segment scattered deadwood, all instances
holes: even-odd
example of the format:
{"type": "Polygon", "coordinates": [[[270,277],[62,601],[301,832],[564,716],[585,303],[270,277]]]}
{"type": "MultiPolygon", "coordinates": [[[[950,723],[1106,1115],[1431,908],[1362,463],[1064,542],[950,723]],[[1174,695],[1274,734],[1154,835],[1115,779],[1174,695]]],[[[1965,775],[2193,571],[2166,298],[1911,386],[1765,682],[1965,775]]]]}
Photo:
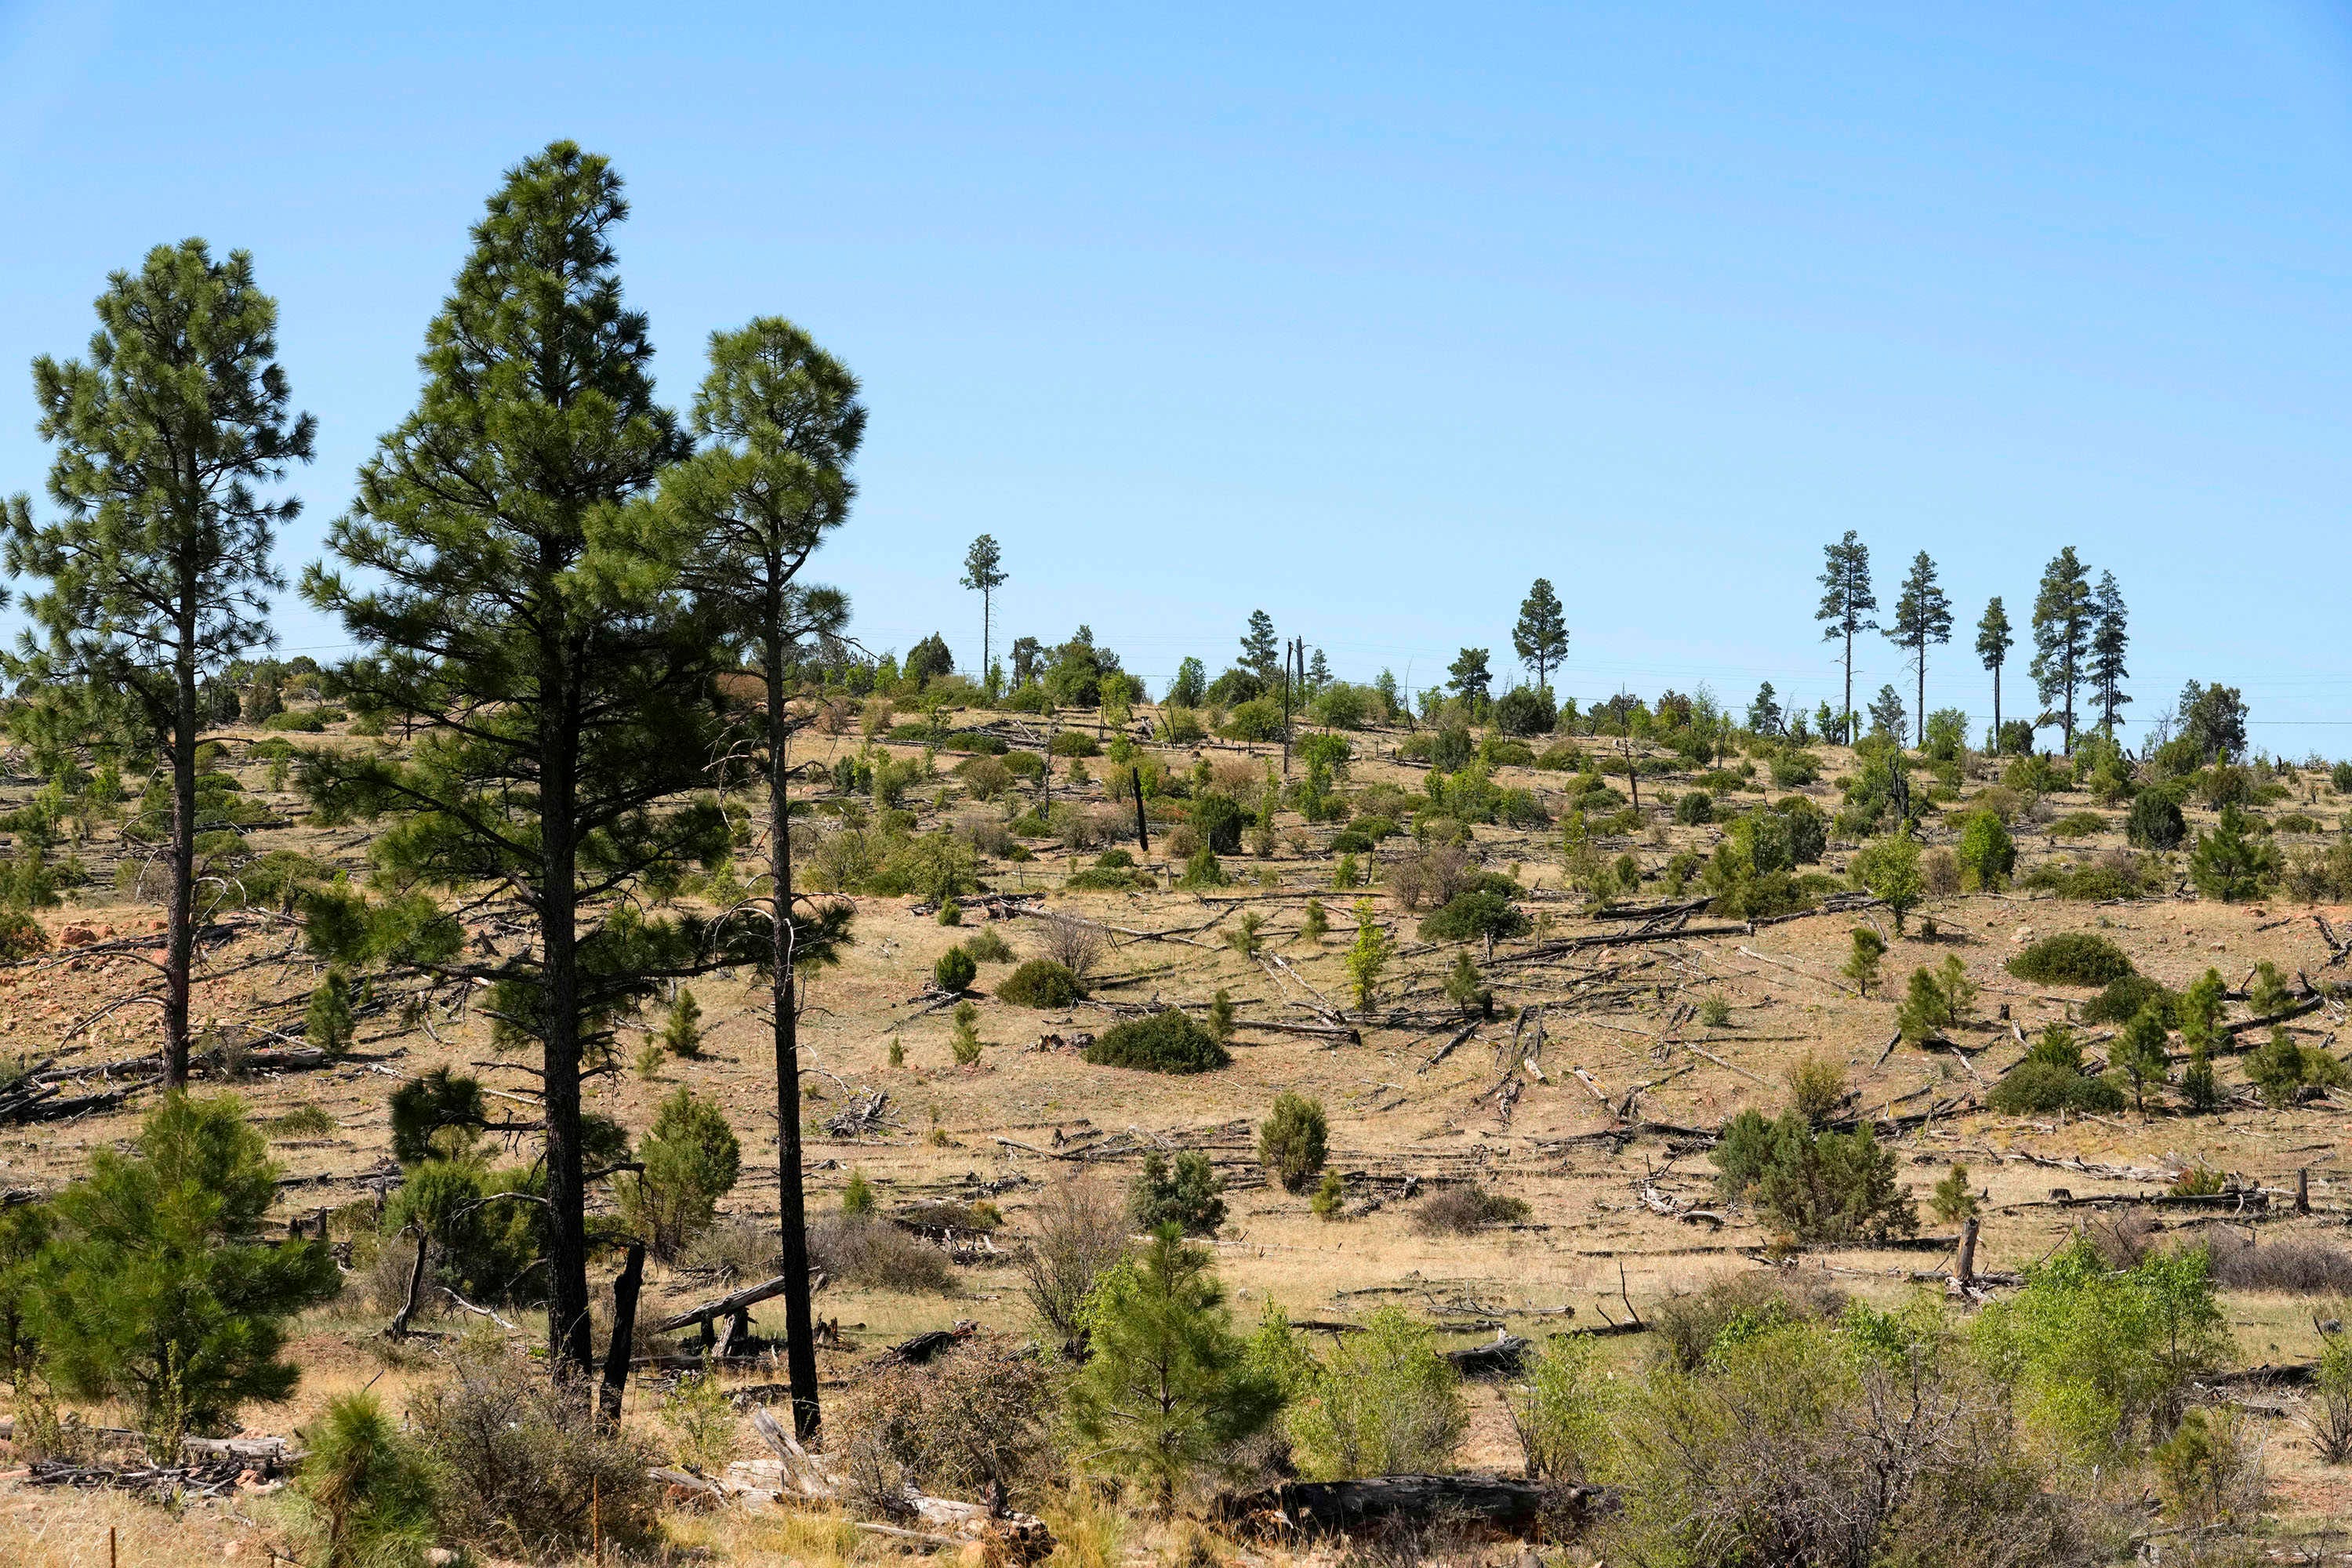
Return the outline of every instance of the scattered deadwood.
{"type": "MultiPolygon", "coordinates": [[[[887,1511],[905,1523],[860,1525],[897,1538],[940,1542],[959,1548],[978,1542],[985,1563],[1005,1568],[1027,1568],[1050,1555],[1055,1543],[1045,1522],[1034,1516],[950,1499],[931,1497],[908,1485],[887,1511]]],[[[725,1495],[841,1501],[843,1491],[835,1457],[811,1454],[763,1407],[751,1411],[752,1426],[775,1457],[772,1459],[730,1462],[716,1479],[717,1489],[725,1495]]]]}
{"type": "Polygon", "coordinates": [[[1496,959],[1488,966],[1489,970],[1548,962],[1570,953],[1591,949],[1709,936],[1750,934],[1750,925],[1745,922],[1592,935],[1544,943],[1528,951],[1496,959]]]}
{"type": "Polygon", "coordinates": [[[887,1091],[876,1090],[856,1096],[848,1108],[827,1119],[824,1124],[827,1131],[839,1138],[853,1139],[877,1136],[901,1126],[888,1115],[889,1096],[887,1091]]]}
{"type": "Polygon", "coordinates": [[[1443,1521],[1502,1538],[1534,1540],[1549,1521],[1566,1522],[1596,1517],[1618,1506],[1615,1493],[1594,1487],[1548,1487],[1538,1482],[1488,1474],[1445,1475],[1400,1475],[1337,1481],[1288,1481],[1257,1492],[1221,1499],[1219,1510],[1226,1519],[1270,1534],[1318,1536],[1374,1530],[1395,1521],[1443,1521]]]}

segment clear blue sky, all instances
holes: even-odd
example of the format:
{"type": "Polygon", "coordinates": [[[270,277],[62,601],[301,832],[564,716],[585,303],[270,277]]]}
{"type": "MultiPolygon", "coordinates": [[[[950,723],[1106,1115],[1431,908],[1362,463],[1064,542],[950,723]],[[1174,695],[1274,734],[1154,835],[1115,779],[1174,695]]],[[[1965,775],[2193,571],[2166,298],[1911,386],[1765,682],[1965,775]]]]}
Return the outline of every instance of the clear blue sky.
{"type": "MultiPolygon", "coordinates": [[[[1872,546],[1884,603],[1914,551],[1939,561],[1964,628],[1929,668],[1929,705],[1990,706],[1966,629],[1995,592],[2022,626],[2042,563],[2063,542],[2118,575],[2134,614],[2136,717],[2164,708],[2189,676],[2242,686],[2266,749],[2352,753],[2343,517],[2352,485],[2352,20],[2341,5],[2302,4],[1916,6],[734,7],[498,6],[0,5],[0,200],[11,219],[0,333],[0,490],[41,489],[26,361],[80,351],[103,274],[186,234],[247,249],[282,307],[282,356],[321,434],[285,563],[311,560],[373,441],[412,405],[420,338],[501,169],[558,135],[613,156],[635,205],[619,245],[628,289],[654,322],[664,395],[687,401],[708,331],[771,311],[799,319],[863,375],[873,413],[856,516],[823,561],[877,649],[943,630],[962,664],[978,654],[979,601],[955,585],[964,545],[985,531],[1005,548],[1001,633],[1059,639],[1083,620],[1156,684],[1189,652],[1221,667],[1255,605],[1360,679],[1387,666],[1423,685],[1466,643],[1509,665],[1508,626],[1531,577],[1558,584],[1575,637],[1560,689],[1580,698],[1706,682],[1741,703],[1765,677],[1808,706],[1833,691],[1834,664],[1811,619],[1822,543],[1852,527],[1872,546]]],[[[287,596],[286,646],[333,652],[340,633],[287,596]]],[[[1864,643],[1857,697],[1905,678],[1895,648],[1864,643]]],[[[2021,647],[2005,705],[2027,704],[2021,647]]]]}

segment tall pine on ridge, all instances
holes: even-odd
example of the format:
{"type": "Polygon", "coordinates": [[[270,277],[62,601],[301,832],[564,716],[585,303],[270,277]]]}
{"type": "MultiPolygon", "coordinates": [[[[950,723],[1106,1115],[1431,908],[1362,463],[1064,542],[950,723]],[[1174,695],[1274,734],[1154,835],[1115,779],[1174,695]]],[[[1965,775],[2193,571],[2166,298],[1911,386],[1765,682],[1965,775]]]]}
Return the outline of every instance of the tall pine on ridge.
{"type": "Polygon", "coordinates": [[[804,918],[794,911],[786,759],[792,735],[814,718],[789,707],[799,665],[809,649],[835,642],[845,627],[849,604],[837,590],[802,583],[799,575],[826,534],[844,521],[856,489],[845,471],[860,444],[866,416],[855,377],[798,327],[780,318],[762,318],[737,331],[715,333],[692,420],[703,448],[664,478],[661,497],[698,540],[688,581],[704,603],[719,610],[746,647],[762,687],[754,763],[768,784],[771,912],[767,962],[772,971],[775,1086],[779,1126],[780,1232],[787,1321],[787,1360],[798,1436],[810,1437],[820,1424],[802,1168],[795,971],[805,963],[828,960],[845,929],[846,905],[833,904],[804,918]]]}
{"type": "Polygon", "coordinates": [[[2032,621],[2036,653],[2029,667],[2045,710],[2042,723],[2057,722],[2063,726],[2065,753],[2071,756],[2077,727],[2076,695],[2084,676],[2095,612],[2086,571],[2070,544],[2050,562],[2041,581],[2032,621]]]}
{"type": "Polygon", "coordinates": [[[1917,681],[1917,707],[1916,712],[1917,744],[1923,747],[1927,708],[1924,692],[1927,649],[1929,644],[1948,644],[1953,622],[1948,598],[1938,584],[1936,566],[1928,553],[1921,550],[1915,558],[1899,595],[1889,639],[1910,651],[1917,681]]]}
{"type": "Polygon", "coordinates": [[[2121,716],[2121,709],[2133,700],[2121,689],[2129,674],[2126,660],[2129,642],[2126,610],[2113,573],[2104,570],[2091,599],[2095,623],[2089,641],[2090,681],[2102,734],[2111,739],[2121,716]]]}
{"type": "Polygon", "coordinates": [[[1984,667],[1993,676],[1993,752],[1997,754],[2000,748],[2000,675],[2014,639],[2001,597],[1997,595],[1990,599],[1978,625],[1976,650],[1984,667]]]}
{"type": "Polygon", "coordinates": [[[1564,659],[1570,640],[1561,603],[1549,579],[1537,578],[1522,604],[1513,632],[1513,649],[1522,663],[1534,671],[1538,690],[1549,690],[1549,676],[1564,659]]]}
{"type": "MultiPolygon", "coordinates": [[[[655,403],[645,317],[624,307],[610,234],[627,211],[607,161],[561,141],[510,170],[472,232],[473,247],[426,336],[419,404],[361,470],[358,499],[330,534],[334,552],[363,574],[356,584],[313,564],[303,590],[366,650],[340,672],[357,704],[414,721],[425,732],[407,763],[357,752],[314,758],[305,779],[325,815],[394,816],[375,844],[378,860],[411,888],[439,885],[464,900],[457,912],[419,920],[412,901],[377,909],[373,937],[409,936],[404,954],[449,978],[487,981],[500,1044],[541,1047],[543,1077],[551,1363],[559,1377],[591,1368],[581,1089],[583,1066],[608,1056],[613,1025],[651,995],[661,979],[693,968],[691,923],[648,920],[630,895],[726,847],[725,821],[709,803],[654,809],[700,783],[717,751],[711,670],[717,629],[690,610],[676,582],[693,539],[647,492],[688,446],[672,415],[655,403]],[[457,919],[502,912],[527,935],[501,942],[485,928],[459,952],[457,919]]],[[[314,925],[344,931],[370,925],[354,910],[324,910],[314,925]]]]}
{"type": "Polygon", "coordinates": [[[1850,529],[1841,542],[1825,546],[1825,569],[1819,579],[1824,590],[1815,618],[1825,623],[1823,641],[1843,641],[1844,694],[1840,718],[1841,731],[1838,741],[1851,744],[1854,738],[1853,695],[1853,641],[1858,632],[1877,628],[1869,613],[1878,607],[1871,584],[1868,549],[1850,529]]]}
{"type": "Polygon", "coordinates": [[[48,589],[26,602],[32,624],[8,669],[30,689],[68,701],[79,688],[100,701],[125,696],[170,771],[171,816],[162,1003],[165,1082],[175,1089],[187,1083],[198,824],[195,753],[208,726],[197,699],[200,681],[253,648],[272,644],[267,594],[284,586],[270,560],[276,529],[299,513],[298,499],[260,500],[254,487],[281,480],[289,463],[310,461],[316,421],[289,414],[289,390],[276,356],[276,301],[256,289],[248,253],[215,261],[201,238],[152,249],[138,273],[115,272],[96,303],[100,322],[86,360],[33,362],[41,436],[58,447],[47,487],[61,518],[38,526],[24,496],[8,500],[5,563],[11,575],[47,578],[48,589]]]}

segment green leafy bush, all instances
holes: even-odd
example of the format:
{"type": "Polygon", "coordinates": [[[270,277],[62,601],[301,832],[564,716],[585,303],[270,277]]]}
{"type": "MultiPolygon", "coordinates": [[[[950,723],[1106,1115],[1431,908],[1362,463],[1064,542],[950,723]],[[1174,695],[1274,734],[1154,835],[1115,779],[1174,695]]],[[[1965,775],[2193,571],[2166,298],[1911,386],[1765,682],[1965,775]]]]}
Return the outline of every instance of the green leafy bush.
{"type": "Polygon", "coordinates": [[[2146,1008],[2153,1007],[2168,1024],[2173,1020],[2177,996],[2155,981],[2136,972],[2118,976],[2107,984],[2099,994],[2084,1005],[2082,1016],[2085,1024],[2126,1024],[2146,1008]]]}
{"type": "Polygon", "coordinates": [[[1230,1054],[1201,1023],[1181,1009],[1171,1007],[1140,1018],[1123,1020],[1104,1031],[1084,1050],[1084,1059],[1091,1064],[1171,1074],[1190,1074],[1223,1068],[1231,1063],[1230,1054]]]}
{"type": "Polygon", "coordinates": [[[2126,838],[2133,847],[2168,852],[2179,847],[2187,836],[2186,822],[2179,804],[2167,791],[2148,788],[2135,797],[2126,818],[2126,838]]]}
{"type": "Polygon", "coordinates": [[[719,1106],[682,1086],[662,1102],[637,1151],[643,1172],[624,1173],[618,1192],[624,1221],[646,1239],[656,1257],[671,1260],[714,1221],[717,1202],[734,1187],[740,1170],[740,1145],[719,1106]]]}
{"type": "Polygon", "coordinates": [[[181,1436],[232,1430],[243,1404],[284,1400],[299,1383],[299,1368],[279,1357],[288,1317],[340,1293],[341,1279],[323,1241],[264,1239],[263,1218],[276,1199],[278,1167],[267,1159],[265,1142],[233,1099],[198,1100],[175,1090],[145,1119],[132,1156],[105,1146],[91,1151],[89,1171],[51,1200],[57,1228],[46,1249],[27,1312],[49,1377],[61,1390],[83,1398],[124,1400],[170,1459],[181,1436]]]}
{"type": "Polygon", "coordinates": [[[1446,1472],[1468,1427],[1470,1412],[1458,1373],[1435,1349],[1433,1331],[1391,1305],[1373,1311],[1360,1332],[1340,1337],[1328,1363],[1312,1376],[1285,1420],[1308,1475],[1327,1479],[1446,1472]]]}
{"type": "Polygon", "coordinates": [[[2352,1073],[2339,1058],[2320,1047],[2299,1044],[2284,1026],[2277,1026],[2267,1042],[2246,1058],[2245,1074],[2271,1107],[2283,1107],[2293,1104],[2305,1087],[2341,1088],[2352,1083],[2352,1073]]]}
{"type": "Polygon", "coordinates": [[[1714,801],[1712,796],[1704,791],[1695,790],[1679,796],[1675,803],[1674,815],[1676,824],[1684,826],[1703,826],[1714,821],[1714,801]]]}
{"type": "Polygon", "coordinates": [[[1816,1131],[1801,1113],[1791,1110],[1775,1121],[1750,1109],[1731,1119],[1711,1156],[1719,1172],[1718,1183],[1727,1198],[1749,1197],[1800,1242],[1874,1241],[1915,1233],[1918,1226],[1916,1207],[1898,1184],[1893,1153],[1880,1147],[1867,1124],[1848,1134],[1816,1131]]]}
{"type": "Polygon", "coordinates": [[[1258,1157],[1271,1177],[1287,1191],[1297,1194],[1322,1172],[1327,1157],[1328,1121],[1321,1102],[1286,1091],[1277,1097],[1258,1131],[1258,1157]]]}
{"type": "Polygon", "coordinates": [[[435,1540],[435,1512],[437,1492],[430,1465],[371,1392],[336,1395],[307,1429],[309,1451],[294,1485],[298,1534],[306,1538],[318,1568],[404,1568],[422,1564],[435,1540]]]}
{"type": "Polygon", "coordinates": [[[1087,993],[1084,984],[1071,970],[1051,959],[1040,957],[1023,962],[994,991],[998,999],[1019,1005],[1045,1009],[1066,1007],[1087,993]]]}
{"type": "Polygon", "coordinates": [[[1503,893],[1482,889],[1461,893],[1420,922],[1418,931],[1423,940],[1437,942],[1485,942],[1490,952],[1495,941],[1523,936],[1530,927],[1527,916],[1503,893]]]}
{"type": "Polygon", "coordinates": [[[1963,889],[1973,891],[1996,891],[2006,887],[2015,867],[2016,852],[2014,842],[1997,813],[1978,809],[1964,820],[1955,854],[1961,869],[1963,889]]]}
{"type": "Polygon", "coordinates": [[[960,994],[971,985],[978,974],[978,963],[964,946],[959,945],[948,948],[934,963],[933,983],[941,990],[960,994]]]}
{"type": "Polygon", "coordinates": [[[1129,1194],[1129,1212],[1137,1228],[1151,1232],[1171,1224],[1187,1235],[1212,1235],[1223,1222],[1227,1212],[1222,1197],[1225,1184],[1215,1173],[1205,1152],[1195,1150],[1180,1152],[1172,1164],[1157,1150],[1148,1152],[1129,1194]]]}
{"type": "Polygon", "coordinates": [[[2014,976],[2037,984],[2078,986],[2103,986],[2136,972],[2129,957],[2111,941],[2089,932],[2063,932],[2036,942],[2008,960],[2007,968],[2014,976]]]}
{"type": "Polygon", "coordinates": [[[1987,1100],[1991,1109],[2006,1114],[2120,1110],[2124,1105],[2122,1086],[2107,1077],[2095,1077],[2085,1073],[2083,1048],[2068,1028],[2053,1024],[2030,1049],[2028,1055],[1996,1083],[1987,1100]]]}
{"type": "Polygon", "coordinates": [[[2279,872],[2284,862],[2277,847],[2258,832],[2256,821],[2233,803],[2223,806],[2215,828],[2198,836],[2189,857],[2189,876],[2201,895],[2228,903],[2256,897],[2279,872]]]}

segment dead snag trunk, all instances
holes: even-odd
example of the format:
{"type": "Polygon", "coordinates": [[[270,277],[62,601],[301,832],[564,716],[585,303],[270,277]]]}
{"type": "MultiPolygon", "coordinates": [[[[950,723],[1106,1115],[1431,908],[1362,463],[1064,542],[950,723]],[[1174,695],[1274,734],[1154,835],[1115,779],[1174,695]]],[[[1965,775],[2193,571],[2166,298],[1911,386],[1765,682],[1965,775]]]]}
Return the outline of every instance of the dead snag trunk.
{"type": "Polygon", "coordinates": [[[635,1336],[636,1309],[644,1275],[646,1247],[642,1242],[631,1243],[623,1270],[614,1282],[614,1311],[599,1397],[599,1417],[607,1429],[618,1427],[635,1336]]]}

